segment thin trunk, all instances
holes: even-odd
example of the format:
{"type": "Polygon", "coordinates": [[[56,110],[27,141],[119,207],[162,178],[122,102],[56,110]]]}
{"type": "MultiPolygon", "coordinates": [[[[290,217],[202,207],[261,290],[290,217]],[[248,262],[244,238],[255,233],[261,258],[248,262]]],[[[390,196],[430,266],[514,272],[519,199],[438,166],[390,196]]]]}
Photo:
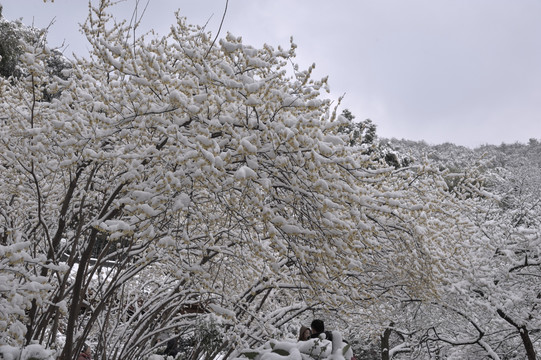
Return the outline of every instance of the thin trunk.
{"type": "MultiPolygon", "coordinates": [[[[392,330],[391,328],[386,328],[381,338],[381,359],[384,360],[389,360],[390,358],[389,353],[390,337],[392,330]]],[[[392,326],[393,324],[389,325],[392,326]]]]}
{"type": "Polygon", "coordinates": [[[83,287],[84,277],[87,265],[92,254],[92,251],[98,234],[98,230],[94,228],[91,232],[88,245],[81,256],[77,273],[74,285],[66,332],[65,344],[59,360],[70,360],[73,356],[72,351],[78,349],[73,349],[74,336],[73,336],[76,330],[76,322],[79,316],[80,308],[81,291],[83,287]]]}
{"type": "Polygon", "coordinates": [[[498,309],[497,312],[500,317],[516,328],[519,333],[523,343],[526,353],[528,360],[536,360],[536,353],[527,329],[524,325],[520,326],[516,323],[505,313],[500,309],[498,309]]]}

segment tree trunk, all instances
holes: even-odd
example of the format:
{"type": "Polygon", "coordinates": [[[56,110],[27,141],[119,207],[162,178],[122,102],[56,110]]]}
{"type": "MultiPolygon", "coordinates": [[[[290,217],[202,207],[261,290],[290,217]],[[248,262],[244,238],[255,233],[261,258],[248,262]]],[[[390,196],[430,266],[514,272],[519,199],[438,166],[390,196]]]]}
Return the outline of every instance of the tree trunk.
{"type": "Polygon", "coordinates": [[[498,315],[506,321],[517,329],[519,333],[526,351],[527,359],[530,360],[536,360],[536,354],[527,329],[526,326],[520,326],[516,323],[506,314],[500,309],[497,310],[498,315]]]}
{"type": "MultiPolygon", "coordinates": [[[[390,359],[389,354],[389,343],[390,337],[392,330],[391,328],[387,328],[381,337],[381,359],[384,360],[388,360],[390,359]]],[[[391,326],[393,325],[392,323],[391,326]]]]}

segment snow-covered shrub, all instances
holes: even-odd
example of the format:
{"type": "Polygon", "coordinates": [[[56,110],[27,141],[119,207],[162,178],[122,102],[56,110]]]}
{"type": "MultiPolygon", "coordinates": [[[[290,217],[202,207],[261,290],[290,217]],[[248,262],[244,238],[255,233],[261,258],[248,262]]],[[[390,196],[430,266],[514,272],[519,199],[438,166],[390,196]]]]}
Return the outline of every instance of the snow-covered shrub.
{"type": "Polygon", "coordinates": [[[37,344],[33,344],[22,348],[5,345],[0,345],[0,354],[3,360],[55,360],[55,351],[44,348],[42,345],[37,344]]]}

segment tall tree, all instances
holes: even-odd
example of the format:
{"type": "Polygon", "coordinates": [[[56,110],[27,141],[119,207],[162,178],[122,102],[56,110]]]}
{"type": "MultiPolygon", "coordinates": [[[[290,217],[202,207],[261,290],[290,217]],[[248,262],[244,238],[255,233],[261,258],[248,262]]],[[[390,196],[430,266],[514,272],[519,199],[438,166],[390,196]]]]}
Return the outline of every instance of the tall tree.
{"type": "Polygon", "coordinates": [[[2,294],[2,302],[10,301],[8,317],[17,321],[17,336],[0,327],[2,341],[12,345],[38,343],[56,350],[61,360],[74,359],[86,339],[91,338],[101,359],[137,359],[156,352],[173,338],[194,339],[202,328],[210,336],[195,343],[187,358],[233,357],[238,346],[251,346],[282,333],[286,325],[310,310],[322,310],[356,319],[370,317],[373,331],[384,329],[395,316],[394,307],[407,299],[432,300],[447,269],[465,255],[459,245],[469,232],[459,199],[449,193],[440,173],[428,165],[395,169],[355,150],[337,130],[346,123],[319,93],[328,90],[326,80],[311,79],[311,68],[288,75],[288,65],[295,55],[293,42],[288,50],[267,45],[257,50],[230,34],[220,41],[179,17],[169,36],[130,38],[135,29],[122,23],[111,23],[110,0],[91,8],[84,30],[92,49],[89,58],[78,59],[61,77],[48,74],[47,61],[50,51],[42,44],[29,44],[20,58],[23,76],[0,82],[2,123],[1,164],[2,251],[17,252],[0,271],[9,273],[17,259],[21,259],[10,283],[19,301],[2,294]],[[59,95],[47,99],[47,92],[59,95]]]}

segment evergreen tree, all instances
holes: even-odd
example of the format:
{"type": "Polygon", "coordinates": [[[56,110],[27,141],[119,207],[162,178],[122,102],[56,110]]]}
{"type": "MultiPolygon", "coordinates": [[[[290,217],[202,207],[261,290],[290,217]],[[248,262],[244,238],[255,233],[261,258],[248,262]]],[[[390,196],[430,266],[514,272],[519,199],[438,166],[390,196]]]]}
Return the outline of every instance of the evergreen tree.
{"type": "MultiPolygon", "coordinates": [[[[17,78],[26,75],[23,69],[20,65],[20,57],[26,51],[27,47],[42,47],[47,53],[47,73],[51,76],[57,76],[63,79],[67,79],[64,70],[71,68],[70,62],[59,50],[50,48],[45,45],[46,30],[32,27],[24,25],[20,20],[12,21],[7,20],[2,16],[0,7],[0,76],[6,78],[13,77],[17,78]]],[[[50,100],[56,95],[53,93],[48,93],[45,100],[50,100]]]]}

